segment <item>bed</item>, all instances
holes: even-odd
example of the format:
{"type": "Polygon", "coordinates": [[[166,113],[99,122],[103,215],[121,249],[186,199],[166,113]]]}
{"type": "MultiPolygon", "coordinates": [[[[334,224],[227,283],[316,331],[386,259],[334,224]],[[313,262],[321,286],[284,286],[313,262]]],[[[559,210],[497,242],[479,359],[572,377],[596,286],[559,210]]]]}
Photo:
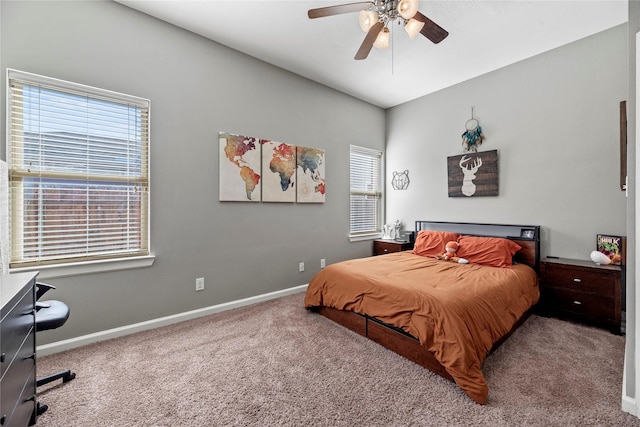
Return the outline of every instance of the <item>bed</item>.
{"type": "Polygon", "coordinates": [[[486,404],[488,396],[488,386],[481,370],[485,358],[525,321],[539,298],[538,270],[540,258],[540,226],[416,221],[416,240],[413,250],[335,263],[322,270],[310,281],[305,297],[305,307],[372,340],[447,379],[452,380],[476,403],[486,404]],[[461,243],[457,255],[469,260],[467,265],[436,259],[435,255],[444,252],[445,243],[453,239],[461,243]]]}

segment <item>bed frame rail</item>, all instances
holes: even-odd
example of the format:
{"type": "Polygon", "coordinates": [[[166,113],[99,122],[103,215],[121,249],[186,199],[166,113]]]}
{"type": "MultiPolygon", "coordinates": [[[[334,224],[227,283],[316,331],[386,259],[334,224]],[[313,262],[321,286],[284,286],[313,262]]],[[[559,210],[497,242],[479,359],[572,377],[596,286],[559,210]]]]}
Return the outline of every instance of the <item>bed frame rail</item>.
{"type": "MultiPolygon", "coordinates": [[[[316,307],[311,310],[340,325],[367,338],[448,380],[453,381],[453,378],[429,350],[420,344],[418,339],[407,333],[393,326],[372,317],[349,311],[343,311],[328,307],[316,307]]],[[[531,315],[530,309],[516,322],[510,331],[493,344],[489,354],[493,352],[515,332],[531,315]]]]}

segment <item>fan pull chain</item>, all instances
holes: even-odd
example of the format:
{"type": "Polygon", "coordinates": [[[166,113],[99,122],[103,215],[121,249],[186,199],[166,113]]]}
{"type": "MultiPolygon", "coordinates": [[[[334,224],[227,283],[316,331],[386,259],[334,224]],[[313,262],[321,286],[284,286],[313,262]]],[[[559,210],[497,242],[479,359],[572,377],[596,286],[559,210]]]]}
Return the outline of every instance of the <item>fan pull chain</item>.
{"type": "Polygon", "coordinates": [[[391,57],[392,55],[391,64],[391,71],[392,77],[394,74],[394,55],[395,35],[395,29],[391,26],[392,28],[390,32],[391,40],[391,57]]]}

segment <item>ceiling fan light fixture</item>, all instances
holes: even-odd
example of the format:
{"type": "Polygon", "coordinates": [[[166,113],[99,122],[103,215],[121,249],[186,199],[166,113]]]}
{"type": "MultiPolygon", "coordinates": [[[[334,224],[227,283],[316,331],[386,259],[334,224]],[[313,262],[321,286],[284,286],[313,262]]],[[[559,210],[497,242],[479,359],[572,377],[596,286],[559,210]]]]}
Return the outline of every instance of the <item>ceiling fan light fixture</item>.
{"type": "Polygon", "coordinates": [[[410,19],[414,17],[418,11],[419,5],[419,0],[401,0],[398,4],[397,9],[398,13],[406,20],[410,19]]]}
{"type": "Polygon", "coordinates": [[[377,38],[373,44],[373,46],[379,49],[384,49],[388,48],[390,35],[389,34],[389,29],[385,26],[378,34],[377,38]]]}
{"type": "Polygon", "coordinates": [[[358,22],[361,28],[366,34],[359,48],[354,56],[354,60],[363,60],[367,58],[373,47],[381,49],[388,48],[391,41],[390,25],[395,24],[404,26],[406,31],[411,39],[416,38],[417,34],[421,34],[433,43],[438,44],[449,35],[447,31],[418,11],[419,5],[419,0],[369,0],[323,7],[308,10],[307,14],[310,19],[359,12],[358,22]]]}
{"type": "Polygon", "coordinates": [[[408,20],[404,28],[408,35],[409,35],[410,39],[414,39],[420,32],[423,28],[425,24],[425,23],[412,18],[412,19],[408,20]]]}
{"type": "Polygon", "coordinates": [[[359,14],[359,21],[360,27],[364,32],[368,32],[371,27],[379,20],[378,13],[374,11],[368,10],[362,10],[359,14]]]}

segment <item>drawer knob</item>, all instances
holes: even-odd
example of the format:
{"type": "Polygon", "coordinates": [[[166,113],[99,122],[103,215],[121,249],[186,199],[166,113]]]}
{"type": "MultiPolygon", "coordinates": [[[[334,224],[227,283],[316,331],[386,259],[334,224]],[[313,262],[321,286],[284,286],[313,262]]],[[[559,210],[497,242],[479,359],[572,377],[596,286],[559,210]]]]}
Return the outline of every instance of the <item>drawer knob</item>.
{"type": "Polygon", "coordinates": [[[382,251],[387,252],[388,252],[388,248],[387,250],[386,248],[382,251]]]}
{"type": "Polygon", "coordinates": [[[575,300],[572,302],[576,305],[580,305],[583,304],[579,301],[575,300]]]}
{"type": "Polygon", "coordinates": [[[572,280],[576,283],[581,283],[582,280],[579,278],[575,278],[572,280]]]}

